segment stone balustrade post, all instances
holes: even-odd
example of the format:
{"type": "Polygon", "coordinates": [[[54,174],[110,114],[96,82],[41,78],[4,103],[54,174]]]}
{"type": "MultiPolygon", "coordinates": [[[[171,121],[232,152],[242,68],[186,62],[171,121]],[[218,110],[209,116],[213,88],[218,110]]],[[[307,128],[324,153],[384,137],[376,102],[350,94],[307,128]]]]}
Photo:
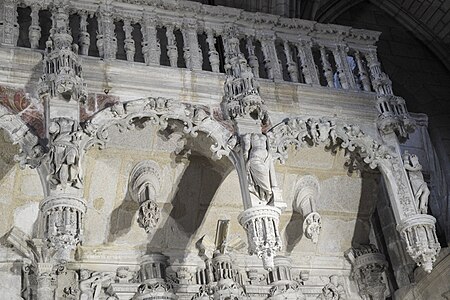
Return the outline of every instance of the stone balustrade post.
{"type": "Polygon", "coordinates": [[[156,15],[148,13],[144,13],[143,18],[143,25],[141,28],[143,39],[142,46],[142,50],[145,64],[150,65],[160,65],[160,61],[161,53],[160,44],[157,38],[157,28],[156,30],[157,23],[157,19],[156,15]]]}
{"type": "Polygon", "coordinates": [[[344,46],[338,45],[332,49],[333,56],[336,63],[337,74],[339,78],[339,81],[343,89],[348,89],[356,87],[356,84],[354,80],[353,74],[348,63],[346,52],[346,47],[344,46]]]}
{"type": "Polygon", "coordinates": [[[299,82],[299,77],[297,65],[293,60],[292,56],[292,52],[288,41],[284,39],[283,47],[284,45],[284,51],[286,58],[286,64],[288,73],[292,82],[299,82]]]}
{"type": "Polygon", "coordinates": [[[82,11],[78,14],[80,14],[80,32],[79,36],[80,52],[81,55],[88,55],[89,51],[90,43],[90,35],[87,28],[88,24],[87,19],[88,15],[86,11],[82,11]]]}
{"type": "Polygon", "coordinates": [[[99,29],[97,35],[97,46],[99,53],[100,57],[107,59],[115,59],[117,52],[117,39],[115,33],[115,27],[113,15],[113,9],[110,3],[106,2],[105,4],[101,4],[98,11],[98,23],[99,29]]]}
{"type": "Polygon", "coordinates": [[[208,49],[209,49],[208,53],[209,57],[209,61],[213,72],[218,73],[219,73],[219,68],[220,64],[219,55],[215,47],[216,43],[216,39],[212,30],[208,29],[206,32],[207,36],[208,49]]]}
{"type": "Polygon", "coordinates": [[[298,55],[300,60],[301,66],[301,70],[306,84],[320,84],[318,75],[313,56],[312,51],[312,42],[308,41],[301,40],[300,42],[296,43],[296,47],[298,51],[298,55]]]}
{"type": "Polygon", "coordinates": [[[249,55],[248,58],[248,62],[250,67],[251,67],[253,74],[255,78],[259,78],[259,64],[258,59],[255,53],[255,47],[253,44],[253,40],[254,38],[250,36],[247,36],[246,41],[246,47],[249,55]]]}
{"type": "Polygon", "coordinates": [[[184,56],[187,68],[193,70],[202,70],[202,54],[201,50],[199,46],[197,33],[198,31],[198,27],[197,20],[192,18],[188,18],[184,20],[182,28],[183,37],[184,45],[184,56]]]}
{"type": "Polygon", "coordinates": [[[34,49],[38,48],[41,35],[41,28],[39,24],[39,16],[40,4],[36,2],[31,4],[31,23],[29,29],[29,34],[30,46],[33,50],[34,49]]]}
{"type": "Polygon", "coordinates": [[[17,0],[4,0],[0,6],[0,38],[0,43],[7,45],[16,46],[18,41],[19,33],[19,26],[17,18],[17,0]]]}
{"type": "Polygon", "coordinates": [[[334,87],[333,74],[333,72],[331,64],[329,60],[327,51],[325,47],[321,45],[320,48],[320,56],[324,74],[324,76],[327,82],[327,86],[330,87],[334,87]]]}
{"type": "Polygon", "coordinates": [[[130,20],[126,18],[126,19],[123,20],[124,24],[123,28],[124,30],[125,35],[124,44],[124,49],[126,53],[127,62],[128,61],[134,61],[135,51],[136,53],[135,44],[135,43],[132,36],[133,27],[130,20]]]}
{"type": "Polygon", "coordinates": [[[371,91],[370,80],[366,69],[361,57],[361,53],[359,51],[355,51],[355,58],[358,69],[358,72],[359,78],[361,82],[363,90],[369,92],[371,91]]]}
{"type": "Polygon", "coordinates": [[[283,79],[281,67],[277,55],[275,45],[275,36],[271,33],[264,33],[260,35],[259,39],[261,43],[264,58],[264,62],[268,76],[268,78],[274,80],[278,81],[282,81],[283,79]]]}
{"type": "Polygon", "coordinates": [[[169,58],[170,63],[171,67],[177,67],[178,61],[178,53],[176,40],[174,32],[174,26],[170,24],[166,25],[166,35],[168,43],[167,46],[167,55],[169,58]]]}

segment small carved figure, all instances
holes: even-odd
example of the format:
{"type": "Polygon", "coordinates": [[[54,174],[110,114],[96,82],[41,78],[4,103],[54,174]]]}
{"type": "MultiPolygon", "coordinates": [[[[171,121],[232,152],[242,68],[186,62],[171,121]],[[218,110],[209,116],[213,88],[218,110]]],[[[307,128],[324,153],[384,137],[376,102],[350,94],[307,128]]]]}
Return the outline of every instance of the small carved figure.
{"type": "Polygon", "coordinates": [[[63,118],[61,118],[52,122],[49,131],[51,138],[51,144],[49,154],[50,163],[49,182],[55,186],[60,185],[65,188],[67,185],[80,188],[82,184],[81,173],[79,162],[79,150],[76,144],[77,138],[77,134],[74,122],[75,121],[63,118]]]}
{"type": "Polygon", "coordinates": [[[271,201],[273,197],[273,188],[276,187],[276,183],[274,167],[272,157],[268,150],[267,137],[262,134],[251,133],[253,134],[248,134],[243,137],[244,141],[244,157],[248,174],[249,186],[250,192],[257,196],[259,200],[267,203],[271,201]]]}
{"type": "Polygon", "coordinates": [[[338,276],[334,275],[333,275],[329,277],[329,283],[327,284],[323,287],[322,292],[317,298],[319,300],[346,300],[346,297],[345,292],[343,286],[339,284],[338,280],[338,276]]]}
{"type": "Polygon", "coordinates": [[[408,153],[408,151],[405,151],[403,158],[404,167],[408,174],[409,179],[416,203],[418,211],[423,214],[427,214],[428,204],[428,200],[430,193],[430,191],[424,179],[421,171],[422,167],[416,155],[408,153]]]}

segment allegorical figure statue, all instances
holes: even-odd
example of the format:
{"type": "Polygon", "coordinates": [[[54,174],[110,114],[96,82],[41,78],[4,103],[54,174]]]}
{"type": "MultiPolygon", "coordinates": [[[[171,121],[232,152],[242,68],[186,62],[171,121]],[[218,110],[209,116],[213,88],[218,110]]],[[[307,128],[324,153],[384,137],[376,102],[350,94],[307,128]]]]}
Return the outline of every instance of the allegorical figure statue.
{"type": "Polygon", "coordinates": [[[408,151],[405,151],[403,158],[404,167],[407,172],[418,210],[420,213],[425,214],[427,213],[428,205],[428,200],[430,193],[430,191],[423,177],[422,171],[422,167],[416,155],[408,153],[408,151]]]}
{"type": "Polygon", "coordinates": [[[272,158],[268,150],[267,137],[262,134],[252,133],[244,136],[244,157],[248,174],[249,188],[250,193],[255,195],[262,201],[267,203],[271,201],[273,197],[273,188],[276,187],[276,181],[274,167],[272,158]]]}
{"type": "Polygon", "coordinates": [[[80,167],[79,162],[79,151],[76,142],[77,137],[76,136],[74,121],[62,118],[60,118],[52,123],[49,129],[51,137],[51,144],[49,156],[51,162],[50,167],[49,181],[55,186],[60,185],[64,187],[69,186],[80,188],[82,184],[80,167]]]}

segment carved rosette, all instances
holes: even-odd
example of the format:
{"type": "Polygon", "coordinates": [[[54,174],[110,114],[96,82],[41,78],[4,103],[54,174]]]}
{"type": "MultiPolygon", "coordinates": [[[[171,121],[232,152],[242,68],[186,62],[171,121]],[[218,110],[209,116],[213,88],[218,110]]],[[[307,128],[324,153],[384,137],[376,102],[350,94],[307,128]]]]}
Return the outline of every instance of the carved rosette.
{"type": "Polygon", "coordinates": [[[303,223],[303,231],[305,236],[309,239],[315,244],[317,244],[320,233],[322,227],[322,223],[320,214],[316,212],[311,212],[313,213],[308,214],[303,223]]]}
{"type": "Polygon", "coordinates": [[[403,220],[400,224],[397,225],[397,229],[406,243],[406,247],[407,253],[411,256],[418,266],[422,266],[426,272],[430,273],[433,267],[433,263],[439,253],[441,248],[435,232],[435,225],[436,219],[430,215],[422,214],[417,214],[403,220]]]}
{"type": "Polygon", "coordinates": [[[281,246],[282,244],[278,227],[281,211],[279,208],[272,206],[266,205],[264,206],[258,206],[252,207],[242,212],[238,217],[239,223],[243,226],[247,233],[249,246],[248,250],[250,254],[255,254],[263,260],[264,268],[270,270],[274,267],[273,259],[277,252],[281,250],[281,246]]]}
{"type": "Polygon", "coordinates": [[[383,254],[373,245],[365,245],[353,248],[347,253],[347,255],[353,266],[352,275],[353,280],[355,280],[358,286],[359,292],[363,299],[369,299],[380,300],[385,299],[384,294],[386,289],[386,285],[383,280],[383,273],[388,265],[383,254]]]}
{"type": "Polygon", "coordinates": [[[154,161],[144,161],[137,164],[131,173],[129,187],[132,198],[140,204],[139,210],[138,221],[139,226],[145,229],[146,233],[151,233],[155,229],[160,218],[160,209],[157,204],[156,199],[160,189],[160,174],[159,167],[154,161]]]}
{"type": "Polygon", "coordinates": [[[56,261],[66,261],[70,260],[73,252],[78,244],[81,242],[83,233],[83,220],[86,210],[86,206],[83,200],[67,195],[60,195],[52,197],[48,197],[41,203],[40,208],[43,215],[44,233],[44,237],[48,247],[56,253],[53,256],[56,261]]]}

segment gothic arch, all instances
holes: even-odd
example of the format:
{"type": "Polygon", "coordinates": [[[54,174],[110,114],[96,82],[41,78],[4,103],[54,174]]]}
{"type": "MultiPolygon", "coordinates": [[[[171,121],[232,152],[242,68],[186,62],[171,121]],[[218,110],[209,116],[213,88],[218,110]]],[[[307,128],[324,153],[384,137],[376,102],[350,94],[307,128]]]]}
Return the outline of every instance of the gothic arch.
{"type": "Polygon", "coordinates": [[[233,134],[229,127],[231,125],[222,120],[217,120],[213,112],[207,106],[185,104],[172,99],[148,97],[131,101],[124,103],[118,103],[99,112],[85,124],[85,131],[89,134],[94,137],[87,146],[88,147],[94,144],[104,145],[108,139],[108,129],[112,126],[118,126],[120,130],[131,130],[151,124],[158,126],[162,130],[167,129],[172,132],[177,132],[181,134],[183,138],[191,137],[196,138],[201,132],[211,139],[210,149],[212,153],[212,159],[217,160],[229,155],[231,148],[227,145],[233,134]]]}
{"type": "Polygon", "coordinates": [[[397,225],[397,229],[407,244],[406,250],[418,265],[423,267],[427,272],[431,271],[433,263],[440,250],[440,246],[434,228],[436,220],[432,216],[420,213],[401,156],[398,149],[381,144],[371,137],[363,133],[358,126],[343,124],[333,120],[319,119],[310,118],[305,120],[301,118],[290,118],[271,128],[268,133],[274,157],[282,162],[286,160],[289,146],[294,145],[298,148],[308,145],[313,146],[324,145],[331,149],[341,148],[359,156],[363,162],[373,169],[378,168],[385,179],[386,186],[397,225]],[[417,239],[414,234],[421,234],[420,240],[424,247],[416,247],[417,239]]]}

